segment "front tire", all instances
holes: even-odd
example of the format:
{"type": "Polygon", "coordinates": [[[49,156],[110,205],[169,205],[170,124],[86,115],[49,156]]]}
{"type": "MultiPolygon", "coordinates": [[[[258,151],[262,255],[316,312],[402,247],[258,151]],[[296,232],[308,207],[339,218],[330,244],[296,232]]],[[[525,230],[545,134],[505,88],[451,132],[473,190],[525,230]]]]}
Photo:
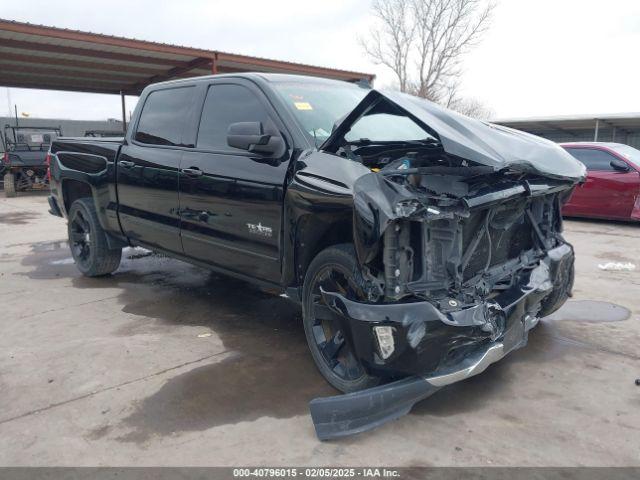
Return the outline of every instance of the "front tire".
{"type": "Polygon", "coordinates": [[[16,182],[15,175],[9,172],[5,174],[4,179],[4,183],[5,197],[10,198],[17,196],[16,187],[16,182]]]}
{"type": "Polygon", "coordinates": [[[541,309],[539,315],[542,318],[549,316],[562,307],[571,295],[575,279],[575,267],[574,260],[572,259],[568,268],[558,271],[553,280],[553,290],[541,303],[541,309]]]}
{"type": "Polygon", "coordinates": [[[378,385],[382,379],[368,374],[356,355],[344,331],[343,319],[329,310],[322,298],[320,288],[326,291],[337,292],[351,299],[358,300],[363,296],[358,285],[360,276],[353,246],[346,243],[327,248],[318,254],[311,263],[306,273],[303,289],[303,321],[305,333],[314,361],[321,374],[332,386],[345,393],[354,392],[378,385]]]}
{"type": "Polygon", "coordinates": [[[90,277],[103,276],[111,273],[117,269],[121,260],[122,248],[110,249],[108,245],[106,234],[99,222],[96,210],[91,198],[82,198],[73,202],[69,211],[68,230],[69,246],[77,267],[83,275],[90,277]]]}

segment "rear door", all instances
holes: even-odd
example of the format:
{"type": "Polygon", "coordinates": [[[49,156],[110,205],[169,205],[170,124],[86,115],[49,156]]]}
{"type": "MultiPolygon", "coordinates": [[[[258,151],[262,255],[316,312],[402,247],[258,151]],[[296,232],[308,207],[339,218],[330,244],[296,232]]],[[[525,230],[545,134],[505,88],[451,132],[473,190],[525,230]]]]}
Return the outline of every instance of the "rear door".
{"type": "Polygon", "coordinates": [[[118,210],[120,222],[124,233],[135,243],[140,243],[182,254],[182,245],[180,240],[179,191],[178,185],[180,161],[186,147],[182,139],[183,129],[189,123],[193,107],[195,86],[186,86],[154,90],[141,100],[144,104],[134,132],[129,142],[124,144],[118,159],[117,170],[118,210]]]}
{"type": "Polygon", "coordinates": [[[226,134],[230,124],[241,122],[259,122],[276,129],[286,138],[283,125],[264,94],[251,82],[240,79],[219,79],[202,86],[203,106],[195,148],[185,153],[181,163],[180,196],[180,210],[182,222],[182,241],[185,254],[215,266],[267,281],[278,282],[280,278],[280,248],[284,186],[289,153],[279,160],[227,146],[226,134]]]}
{"type": "Polygon", "coordinates": [[[632,168],[629,172],[624,172],[614,169],[609,162],[621,159],[608,151],[595,148],[576,147],[565,149],[587,166],[587,178],[584,184],[577,186],[565,207],[564,211],[568,216],[572,214],[606,218],[629,219],[633,207],[638,188],[638,172],[632,168]]]}

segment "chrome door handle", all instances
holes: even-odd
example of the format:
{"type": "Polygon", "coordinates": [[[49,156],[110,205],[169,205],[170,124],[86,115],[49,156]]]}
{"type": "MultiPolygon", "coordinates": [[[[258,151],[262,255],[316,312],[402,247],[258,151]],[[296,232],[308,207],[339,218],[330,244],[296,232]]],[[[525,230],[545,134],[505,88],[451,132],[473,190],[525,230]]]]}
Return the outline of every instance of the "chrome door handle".
{"type": "Polygon", "coordinates": [[[203,173],[200,169],[196,168],[183,168],[185,169],[181,169],[181,172],[187,175],[192,176],[199,176],[203,175],[203,173]]]}
{"type": "Polygon", "coordinates": [[[118,162],[118,165],[124,168],[132,168],[135,164],[135,163],[131,161],[126,161],[122,160],[118,162]]]}

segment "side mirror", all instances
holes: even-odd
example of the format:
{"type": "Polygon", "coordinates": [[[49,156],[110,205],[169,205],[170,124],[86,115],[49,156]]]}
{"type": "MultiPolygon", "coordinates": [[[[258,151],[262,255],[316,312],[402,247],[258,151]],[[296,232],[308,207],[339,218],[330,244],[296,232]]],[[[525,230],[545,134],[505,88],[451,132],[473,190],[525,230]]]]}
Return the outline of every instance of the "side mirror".
{"type": "Polygon", "coordinates": [[[229,125],[227,133],[227,144],[231,147],[249,151],[249,152],[270,155],[283,153],[284,142],[278,134],[272,134],[264,131],[263,126],[261,122],[240,122],[229,125]]]}
{"type": "Polygon", "coordinates": [[[631,169],[628,164],[621,160],[615,159],[610,161],[610,165],[614,170],[622,172],[629,172],[631,169]]]}

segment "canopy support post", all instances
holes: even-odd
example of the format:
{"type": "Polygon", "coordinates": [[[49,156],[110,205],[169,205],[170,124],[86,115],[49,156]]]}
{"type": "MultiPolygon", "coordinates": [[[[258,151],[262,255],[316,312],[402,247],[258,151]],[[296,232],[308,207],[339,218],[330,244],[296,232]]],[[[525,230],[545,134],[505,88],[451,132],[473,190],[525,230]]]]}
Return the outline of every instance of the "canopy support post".
{"type": "Polygon", "coordinates": [[[214,75],[218,74],[218,54],[216,53],[215,52],[213,58],[212,56],[211,69],[211,73],[214,75]]]}
{"type": "Polygon", "coordinates": [[[122,124],[123,132],[126,136],[127,129],[126,110],[125,95],[123,91],[120,91],[121,100],[122,116],[122,124]]]}

